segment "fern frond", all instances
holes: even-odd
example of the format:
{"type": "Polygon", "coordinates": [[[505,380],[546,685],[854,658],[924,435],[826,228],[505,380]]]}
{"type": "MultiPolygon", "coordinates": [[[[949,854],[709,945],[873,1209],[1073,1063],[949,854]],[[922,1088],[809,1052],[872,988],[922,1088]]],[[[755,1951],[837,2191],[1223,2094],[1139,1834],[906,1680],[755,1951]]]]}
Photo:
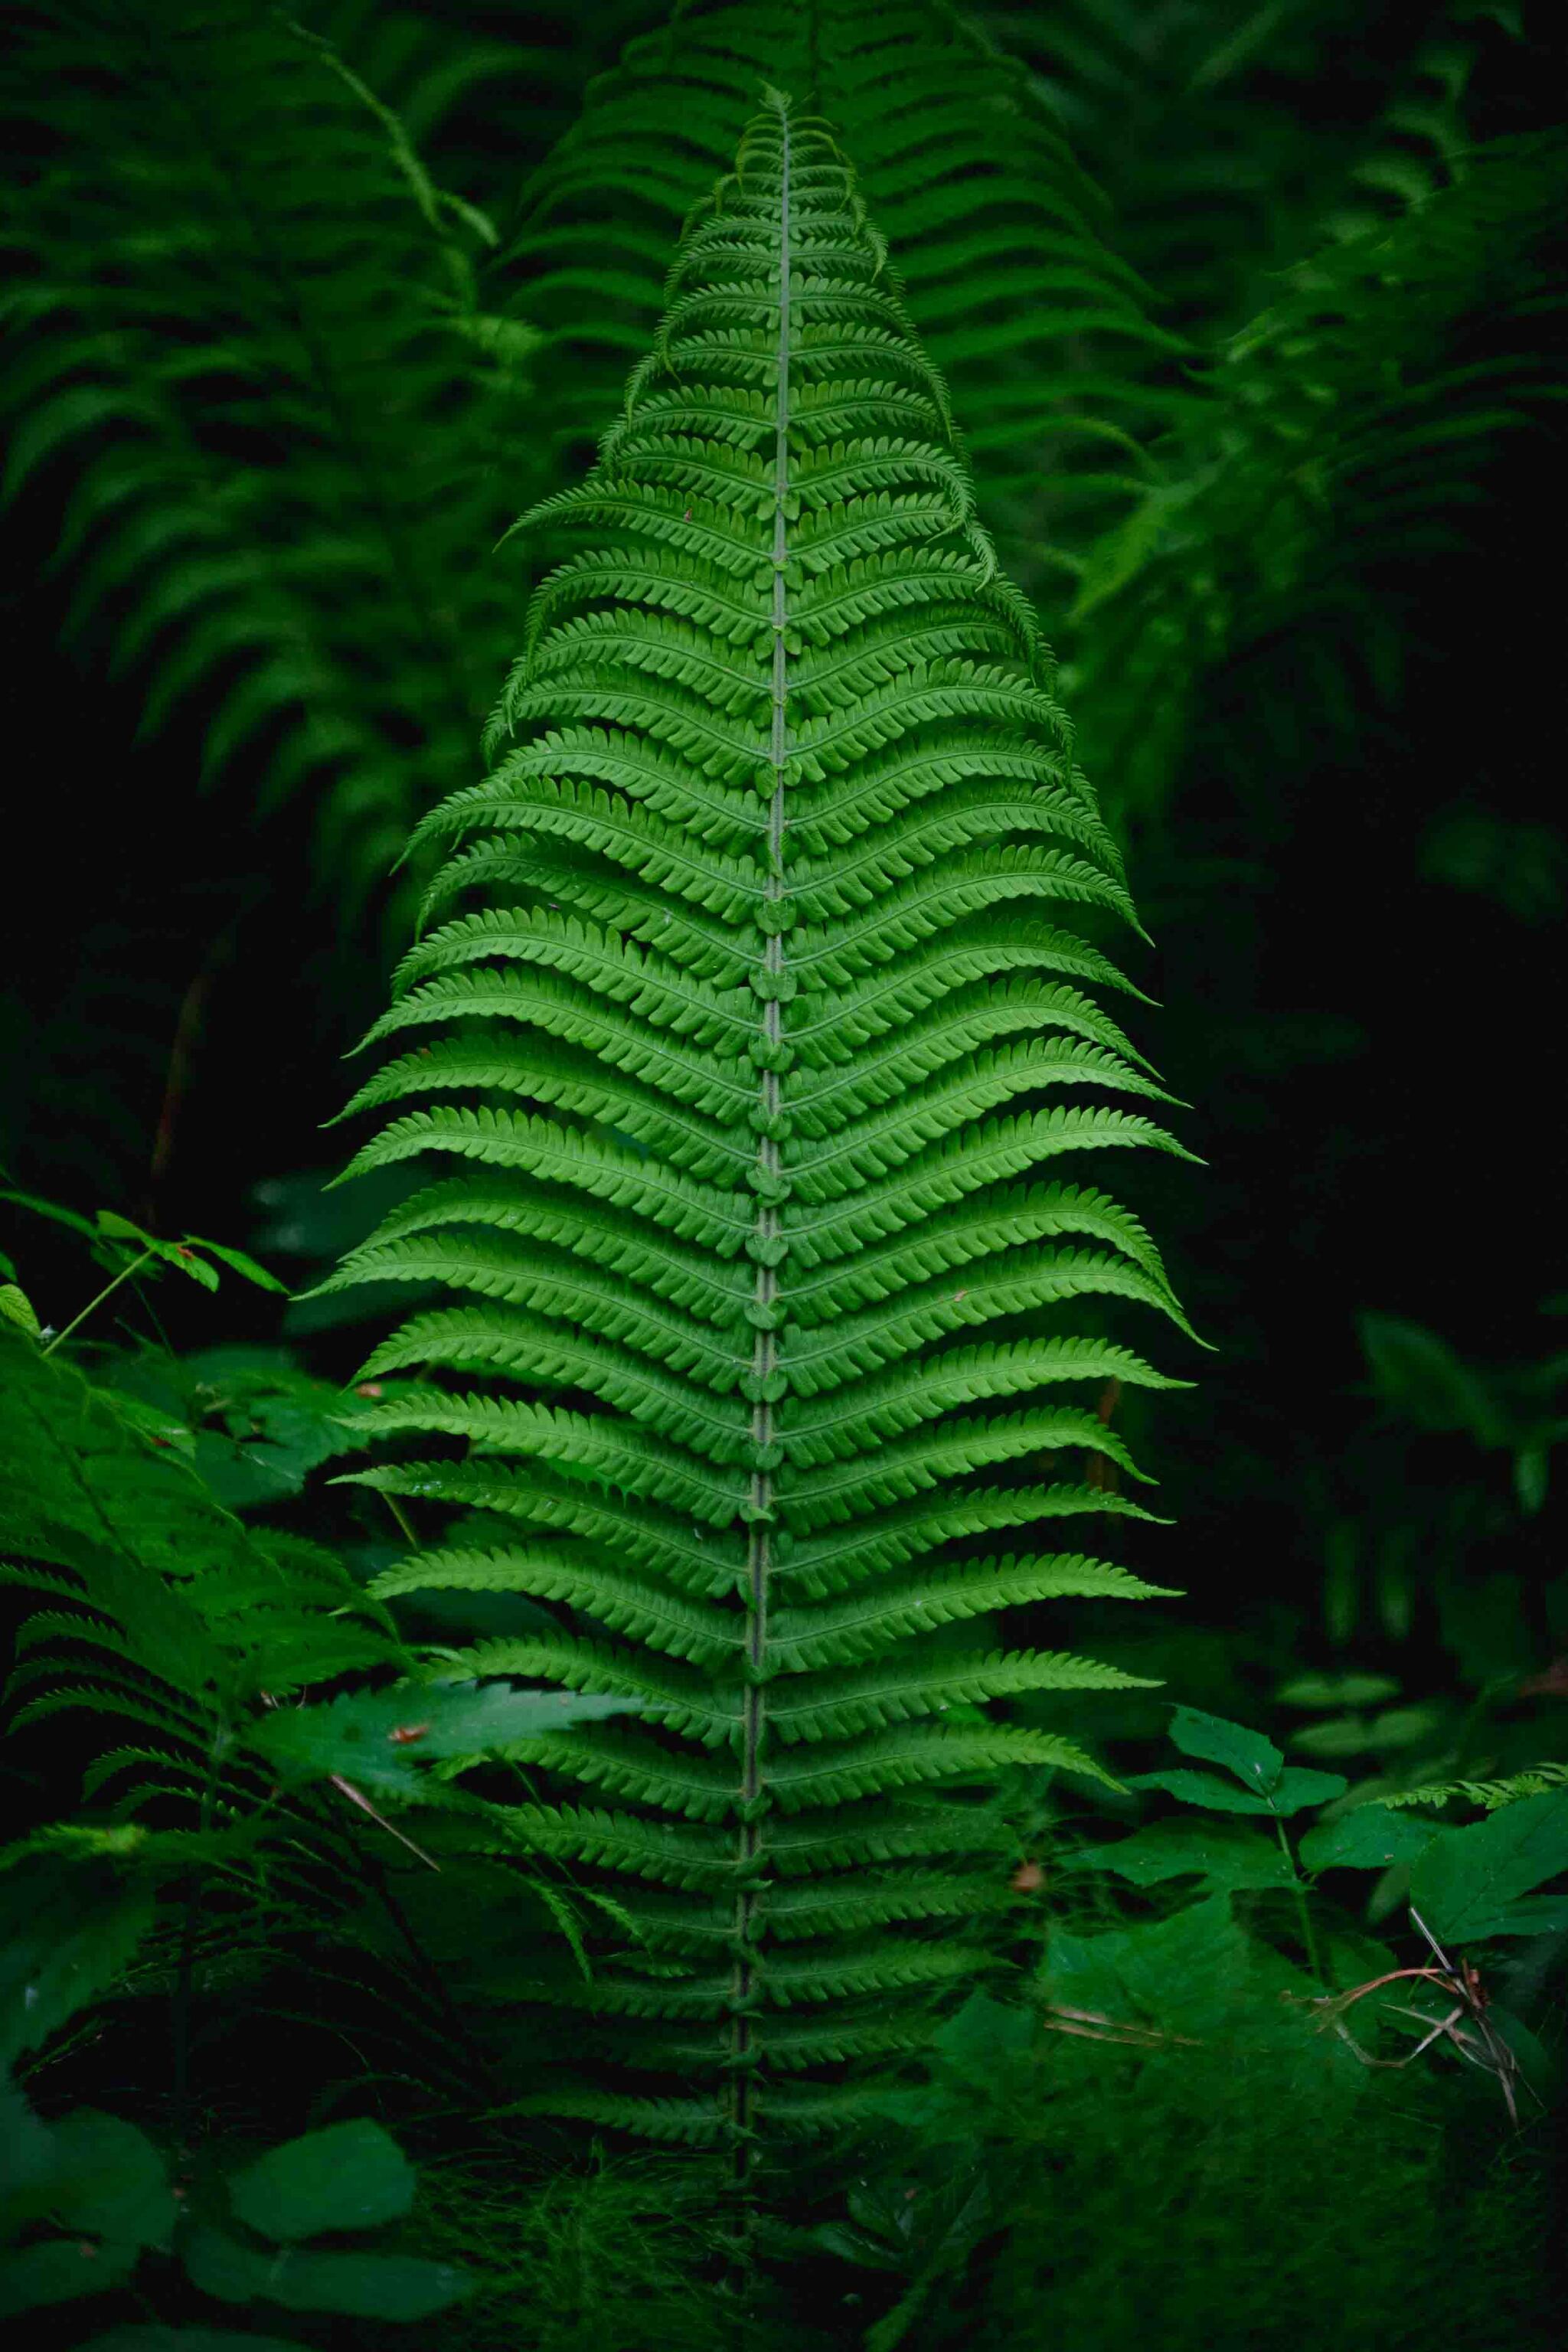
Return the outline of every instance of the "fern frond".
{"type": "Polygon", "coordinates": [[[1552,1788],[1568,1785],[1568,1762],[1542,1762],[1501,1780],[1481,1782],[1468,1780],[1427,1785],[1402,1790],[1381,1798],[1378,1801],[1395,1808],[1439,1807],[1456,1799],[1490,1812],[1521,1799],[1543,1793],[1552,1788]]]}
{"type": "MultiPolygon", "coordinates": [[[[458,1155],[473,1165],[396,1208],[333,1280],[438,1282],[446,1295],[381,1344],[365,1370],[420,1378],[355,1421],[362,1436],[419,1448],[351,1482],[484,1516],[377,1578],[374,1599],[444,1590],[520,1594],[555,1625],[461,1653],[467,1670],[636,1698],[648,1723],[591,1722],[507,1750],[563,1801],[483,1809],[483,1831],[601,1874],[633,1943],[581,1977],[531,1979],[527,1996],[610,2021],[607,2047],[647,2078],[680,2062],[714,2101],[602,2105],[605,2117],[748,2141],[775,2116],[815,2130],[854,2101],[798,2076],[891,2049],[983,1956],[949,1931],[1006,1900],[994,1822],[970,1798],[1005,1769],[1105,1776],[1092,1755],[1055,1732],[980,1712],[1140,1679],[1058,1650],[946,1647],[941,1629],[1062,1598],[1140,1598],[1156,1588],[1099,1559],[1045,1549],[1047,1521],[1151,1516],[1084,1475],[1085,1455],[1140,1476],[1100,1397],[1177,1384],[1099,1326],[1105,1302],[1185,1323],[1143,1224],[1100,1190],[1052,1179],[1052,1163],[1091,1150],[1183,1150],[1125,1098],[1169,1099],[1099,992],[1140,993],[1060,917],[1135,922],[1120,857],[1080,770],[1032,616],[994,568],[942,393],[829,135],[776,100],[751,125],[738,170],[692,217],[669,278],[664,324],[586,482],[545,500],[526,529],[587,536],[543,581],[491,730],[495,770],[420,828],[447,856],[429,900],[446,918],[405,957],[395,1006],[369,1034],[397,1056],[355,1099],[385,1120],[354,1170],[458,1155]],[[807,2004],[826,2013],[814,2040],[779,2023],[807,2004]]],[[[946,202],[970,167],[938,162],[946,202]]],[[[890,71],[880,26],[865,54],[890,71]]]]}

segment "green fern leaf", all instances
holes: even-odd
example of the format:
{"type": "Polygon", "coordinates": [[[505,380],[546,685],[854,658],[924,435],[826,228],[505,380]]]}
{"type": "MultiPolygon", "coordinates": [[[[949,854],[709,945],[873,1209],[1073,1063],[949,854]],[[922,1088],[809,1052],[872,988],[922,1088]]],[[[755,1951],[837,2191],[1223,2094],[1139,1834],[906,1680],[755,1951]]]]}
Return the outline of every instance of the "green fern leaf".
{"type": "Polygon", "coordinates": [[[1179,1386],[1097,1323],[1104,1304],[1185,1323],[1144,1226],[1102,1191],[1052,1180],[1052,1161],[1092,1150],[1182,1150],[1125,1097],[1170,1099],[1098,993],[1139,993],[1066,919],[1137,922],[1030,613],[994,567],[946,404],[846,165],[825,131],[772,99],[679,250],[652,361],[637,368],[594,475],[524,519],[531,535],[582,527],[588,543],[544,579],[490,730],[494,770],[420,828],[447,856],[428,901],[445,919],[404,958],[394,1007],[369,1034],[396,1055],[355,1099],[386,1121],[353,1164],[472,1162],[396,1208],[332,1279],[442,1286],[364,1368],[420,1376],[355,1421],[384,1455],[355,1483],[481,1516],[375,1580],[374,1599],[443,1590],[525,1594],[554,1625],[463,1652],[462,1668],[633,1701],[647,1722],[593,1721],[510,1746],[550,1795],[514,1809],[472,1799],[485,1839],[570,1860],[608,1899],[631,1944],[515,1989],[589,2023],[632,2074],[709,2081],[710,2097],[542,2091],[539,2109],[747,2147],[758,2130],[834,2128],[862,2095],[842,2072],[900,2047],[985,1952],[951,1932],[1006,1903],[994,1823],[974,1796],[1006,1768],[1107,1776],[1091,1754],[1034,1721],[1053,1691],[1127,1688],[1140,1679],[1055,1649],[946,1647],[941,1629],[1073,1596],[1137,1599],[1156,1588],[1100,1559],[1039,1548],[1045,1522],[1152,1516],[1085,1474],[1086,1455],[1141,1476],[1108,1411],[1120,1388],[1179,1386]]]}

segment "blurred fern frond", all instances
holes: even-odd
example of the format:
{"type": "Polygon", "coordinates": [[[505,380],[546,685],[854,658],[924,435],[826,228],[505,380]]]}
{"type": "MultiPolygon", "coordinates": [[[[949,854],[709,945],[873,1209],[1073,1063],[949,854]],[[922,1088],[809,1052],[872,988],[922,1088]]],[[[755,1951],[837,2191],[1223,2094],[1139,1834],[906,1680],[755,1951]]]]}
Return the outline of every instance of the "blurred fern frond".
{"type": "Polygon", "coordinates": [[[91,1766],[93,1784],[148,1763],[141,1744],[151,1734],[160,1771],[188,1780],[206,1770],[256,1789],[258,1768],[239,1753],[246,1718],[281,1696],[358,1670],[404,1663],[405,1654],[384,1611],[367,1601],[338,1558],[320,1545],[265,1526],[247,1526],[219,1502],[194,1465],[188,1432],[135,1395],[92,1382],[71,1364],[48,1359],[26,1334],[6,1328],[0,1391],[0,1550],[5,1582],[52,1596],[59,1605],[26,1621],[18,1665],[7,1686],[15,1726],[72,1709],[132,1725],[135,1745],[91,1766]]]}
{"type": "Polygon", "coordinates": [[[1546,133],[1489,140],[1456,161],[1454,175],[1394,220],[1327,242],[1283,275],[1270,305],[1224,341],[1203,378],[1208,403],[1157,455],[1157,476],[1126,520],[1097,543],[1068,621],[1077,657],[1063,672],[1076,690],[1087,741],[1117,779],[1116,813],[1127,823],[1156,819],[1170,805],[1204,679],[1211,729],[1231,728],[1252,750],[1239,763],[1264,785],[1272,771],[1257,748],[1299,761],[1303,723],[1321,740],[1348,738],[1367,693],[1384,700],[1395,687],[1405,635],[1397,571],[1461,548],[1488,458],[1507,436],[1542,425],[1560,394],[1555,368],[1540,349],[1542,318],[1565,308],[1559,236],[1568,184],[1568,137],[1546,133]]]}
{"type": "Polygon", "coordinates": [[[1568,1763],[1544,1761],[1503,1779],[1490,1781],[1462,1780],[1421,1786],[1384,1795],[1379,1801],[1392,1808],[1441,1807],[1457,1799],[1489,1813],[1502,1807],[1568,1784],[1568,1763]]]}
{"type": "MultiPolygon", "coordinates": [[[[5,209],[11,499],[32,488],[59,513],[56,567],[66,582],[68,634],[144,687],[143,734],[186,707],[203,713],[206,773],[237,768],[261,808],[306,790],[316,799],[324,877],[352,900],[382,876],[437,776],[460,766],[500,660],[500,582],[473,553],[493,541],[528,481],[521,415],[527,334],[486,316],[475,271],[494,236],[484,216],[430,179],[399,116],[321,32],[279,11],[175,0],[31,10],[11,54],[0,105],[14,168],[5,209]]],[[[457,86],[447,51],[385,19],[368,34],[373,67],[393,78],[415,119],[431,120],[457,86]]],[[[493,48],[468,58],[470,70],[497,69],[493,48]]]]}
{"type": "Polygon", "coordinates": [[[1373,26],[1353,0],[1066,0],[1047,10],[1000,6],[984,11],[985,24],[1024,70],[1113,206],[1118,245],[1188,332],[1206,342],[1237,327],[1267,301],[1269,278],[1325,240],[1357,236],[1385,223],[1447,181],[1452,159],[1472,142],[1467,115],[1469,87],[1484,52],[1508,44],[1500,26],[1476,20],[1501,14],[1456,0],[1424,26],[1389,20],[1373,26]]]}

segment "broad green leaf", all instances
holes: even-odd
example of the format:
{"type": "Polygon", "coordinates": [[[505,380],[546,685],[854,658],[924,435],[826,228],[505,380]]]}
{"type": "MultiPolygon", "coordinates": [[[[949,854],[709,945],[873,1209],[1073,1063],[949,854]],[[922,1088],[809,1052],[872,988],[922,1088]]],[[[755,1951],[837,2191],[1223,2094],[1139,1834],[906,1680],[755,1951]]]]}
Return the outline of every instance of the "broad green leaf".
{"type": "Polygon", "coordinates": [[[125,1880],[101,1864],[83,1868],[39,1859],[25,1863],[0,1880],[0,2066],[8,2066],[24,2052],[38,2048],[68,2020],[110,1987],[127,1965],[152,1923],[153,1895],[147,1885],[125,1880]]]}
{"type": "Polygon", "coordinates": [[[0,1316],[32,1335],[37,1336],[41,1328],[38,1317],[25,1292],[13,1282],[0,1286],[0,1316]]]}
{"type": "Polygon", "coordinates": [[[1126,1783],[1131,1788],[1161,1790],[1185,1803],[1214,1811],[1258,1815],[1289,1816],[1310,1805],[1323,1802],[1343,1793],[1348,1784],[1342,1775],[1317,1771],[1309,1768],[1285,1766],[1269,1794],[1258,1797],[1215,1776],[1179,1767],[1133,1777],[1126,1783]]]}
{"type": "Polygon", "coordinates": [[[1344,1775],[1288,1764],[1268,1799],[1271,1811],[1280,1816],[1290,1816],[1309,1807],[1325,1803],[1344,1794],[1349,1784],[1344,1775]]]}
{"type": "Polygon", "coordinates": [[[1384,1699],[1397,1696],[1401,1685],[1393,1678],[1380,1675],[1352,1672],[1335,1675],[1312,1674],[1296,1677],[1280,1687],[1274,1696],[1279,1704],[1311,1708],[1348,1709],[1378,1704],[1384,1699]]]}
{"type": "Polygon", "coordinates": [[[1418,1858],[1411,1872],[1410,1904],[1439,1939],[1461,1944],[1494,1937],[1542,1933],[1556,1921],[1549,1909],[1519,1902],[1568,1870],[1568,1785],[1502,1807],[1478,1823],[1445,1832],[1418,1858]]]}
{"type": "Polygon", "coordinates": [[[8,2249],[0,2254],[0,2320],[9,2320],[27,2311],[100,2294],[119,2285],[135,2268],[142,2249],[135,2243],[98,2242],[78,2236],[43,2241],[21,2249],[8,2249]]]}
{"type": "Polygon", "coordinates": [[[1053,1927],[1040,1980],[1046,2000],[1117,2023],[1149,2023],[1174,2032],[1205,2036],[1233,2021],[1262,1952],[1234,1918],[1229,1895],[1218,1893],[1201,1902],[1184,1906],[1165,1919],[1089,1936],[1053,1927]]]}
{"type": "Polygon", "coordinates": [[[1289,1886],[1292,1882],[1291,1869],[1276,1839],[1226,1822],[1203,1824],[1178,1818],[1151,1822],[1115,1843],[1081,1849],[1072,1857],[1074,1867],[1109,1871],[1142,1886],[1187,1875],[1201,1876],[1215,1888],[1232,1890],[1289,1886]]]}
{"type": "Polygon", "coordinates": [[[1306,1869],[1315,1872],[1332,1867],[1382,1869],[1397,1863],[1411,1862],[1444,1832],[1429,1822],[1402,1811],[1393,1811],[1378,1802],[1366,1802],[1306,1832],[1300,1844],[1300,1859],[1306,1869]]]}
{"type": "Polygon", "coordinates": [[[1327,1717],[1304,1727],[1291,1735],[1292,1749],[1323,1758],[1354,1757],[1366,1754],[1373,1745],[1369,1723],[1363,1716],[1349,1715],[1327,1717]]]}
{"type": "Polygon", "coordinates": [[[1544,1444],[1536,1444],[1518,1449],[1513,1457],[1515,1492],[1521,1510],[1527,1517],[1535,1516],[1544,1505],[1548,1489],[1550,1465],[1550,1448],[1544,1444]]]}
{"type": "Polygon", "coordinates": [[[218,2300],[244,2305],[260,2298],[290,2310],[331,2312],[358,2317],[409,2322],[428,2317],[456,2303],[472,2290],[472,2276],[455,2266],[410,2256],[252,2249],[229,2234],[205,2224],[194,2228],[181,2251],[191,2282],[218,2300]]]}
{"type": "Polygon", "coordinates": [[[1463,1431],[1483,1446],[1501,1443],[1501,1429],[1495,1406],[1481,1381],[1462,1364],[1451,1348],[1436,1334],[1400,1318],[1370,1312],[1360,1318],[1360,1335],[1378,1395],[1384,1403],[1417,1427],[1436,1433],[1463,1431]]]}
{"type": "Polygon", "coordinates": [[[1264,1795],[1273,1789],[1283,1769],[1284,1758],[1264,1736],[1218,1717],[1179,1705],[1173,1709],[1170,1727],[1171,1739],[1184,1753],[1206,1762],[1218,1763],[1234,1773],[1248,1789],[1264,1795]]]}
{"type": "Polygon", "coordinates": [[[160,1257],[177,1267],[205,1288],[216,1292],[219,1286],[219,1278],[216,1269],[197,1253],[178,1244],[158,1251],[160,1257]]]}
{"type": "Polygon", "coordinates": [[[206,1252],[255,1285],[274,1292],[287,1295],[288,1286],[246,1253],[230,1246],[192,1235],[186,1235],[186,1244],[206,1252]]]}
{"type": "Polygon", "coordinates": [[[163,2159],[143,2131],[121,2116],[81,2108],[66,2116],[54,2129],[55,2165],[48,2187],[50,2213],[65,2226],[100,2237],[135,2245],[165,2245],[178,2214],[163,2159]]]}
{"type": "Polygon", "coordinates": [[[34,2112],[19,2090],[10,2082],[0,2079],[0,2236],[12,2225],[13,2219],[46,2210],[39,2197],[46,2187],[55,2163],[54,2133],[34,2112]]]}
{"type": "Polygon", "coordinates": [[[978,2083],[1009,2072],[1030,2048],[1037,2037],[1037,2026],[1027,2011],[977,1992],[971,1994],[960,2009],[933,2033],[930,2047],[942,2068],[978,2083]]]}
{"type": "Polygon", "coordinates": [[[242,2221],[266,2238],[289,2242],[329,2231],[369,2228],[402,2216],[413,2202],[416,2183],[415,2170],[392,2137],[379,2125],[367,2119],[344,2122],[299,2137],[273,2149],[227,2181],[232,2210],[242,2221]]]}
{"type": "Polygon", "coordinates": [[[97,1229],[93,1222],[81,1214],[32,1194],[12,1189],[2,1189],[0,1192],[0,1202],[22,1208],[64,1226],[90,1240],[97,1238],[97,1229]]]}
{"type": "Polygon", "coordinates": [[[238,1512],[271,1507],[299,1493],[302,1481],[287,1456],[279,1458],[271,1446],[239,1443],[207,1429],[195,1434],[193,1454],[194,1468],[216,1500],[227,1508],[238,1512]]]}
{"type": "Polygon", "coordinates": [[[1555,1936],[1568,1928],[1568,1894],[1526,1895],[1510,1904],[1483,1934],[1525,1937],[1555,1936]]]}
{"type": "Polygon", "coordinates": [[[1129,1788],[1161,1790],[1176,1798],[1179,1801],[1212,1811],[1253,1815],[1268,1815],[1270,1809],[1266,1800],[1215,1775],[1184,1768],[1167,1769],[1128,1778],[1129,1788]]]}
{"type": "Polygon", "coordinates": [[[347,1695],[322,1706],[277,1709],[255,1726],[248,1738],[289,1780],[304,1780],[335,1774],[388,1790],[411,1790],[418,1787],[418,1763],[487,1752],[585,1721],[619,1714],[649,1712],[646,1702],[610,1696],[520,1690],[500,1682],[453,1685],[404,1685],[390,1692],[347,1695]]]}
{"type": "Polygon", "coordinates": [[[120,1213],[107,1209],[101,1209],[96,1213],[96,1231],[111,1238],[133,1242],[140,1247],[161,1251],[170,1246],[120,1213]]]}
{"type": "Polygon", "coordinates": [[[188,1276],[205,1287],[216,1291],[218,1286],[217,1274],[185,1243],[175,1243],[154,1236],[117,1213],[100,1209],[97,1218],[98,1233],[112,1241],[146,1252],[188,1276]]]}

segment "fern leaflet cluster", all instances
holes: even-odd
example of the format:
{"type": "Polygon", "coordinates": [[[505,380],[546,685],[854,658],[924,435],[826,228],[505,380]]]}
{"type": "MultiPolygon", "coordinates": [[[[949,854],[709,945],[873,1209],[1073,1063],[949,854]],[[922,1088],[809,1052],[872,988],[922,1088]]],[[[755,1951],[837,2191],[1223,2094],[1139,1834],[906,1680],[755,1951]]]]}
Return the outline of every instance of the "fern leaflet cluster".
{"type": "Polygon", "coordinates": [[[1517,431],[1540,429],[1558,393],[1552,361],[1538,352],[1540,316],[1563,305],[1557,235],[1568,193],[1568,139],[1555,132],[1489,139],[1402,215],[1332,237],[1279,278],[1271,304],[1219,345],[1186,430],[1165,449],[1139,503],[1097,546],[1068,618],[1080,651],[1076,690],[1081,722],[1117,782],[1116,814],[1127,825],[1163,813],[1191,740],[1203,680],[1210,680],[1209,719],[1233,736],[1239,768],[1268,748],[1264,772],[1300,761],[1303,708],[1317,733],[1353,747],[1362,722],[1348,682],[1363,665],[1381,698],[1391,698],[1407,642],[1398,574],[1463,547],[1479,463],[1517,431]],[[1273,648],[1294,683],[1285,692],[1273,648]]]}
{"type": "MultiPolygon", "coordinates": [[[[423,808],[421,778],[460,757],[507,646],[504,583],[472,560],[506,519],[500,461],[522,443],[519,334],[482,310],[477,265],[496,234],[480,214],[433,184],[392,109],[326,40],[283,11],[186,0],[76,1],[29,12],[0,89],[0,113],[16,153],[38,159],[5,194],[5,316],[15,355],[3,396],[15,424],[5,494],[62,482],[58,560],[68,583],[70,635],[113,643],[115,667],[147,679],[141,725],[149,735],[194,706],[208,711],[201,754],[208,777],[241,765],[266,807],[308,791],[319,810],[318,864],[352,893],[386,867],[423,808]]],[[[444,55],[402,78],[411,112],[429,82],[452,79],[444,55]]],[[[407,64],[408,23],[385,44],[407,64]]]]}
{"type": "Polygon", "coordinates": [[[1144,443],[1180,411],[1167,378],[1181,342],[1155,320],[1153,298],[1110,242],[1108,208],[1022,71],[946,0],[708,0],[629,44],[617,68],[592,87],[582,117],[524,189],[522,226],[508,255],[521,313],[562,350],[560,397],[540,386],[546,429],[563,445],[611,412],[628,351],[641,350],[659,313],[661,264],[669,237],[728,163],[764,78],[784,82],[830,117],[855,164],[866,202],[898,257],[911,320],[951,386],[970,448],[983,460],[982,510],[1027,569],[1075,572],[1094,530],[1120,514],[1142,484],[1144,443]]]}
{"type": "Polygon", "coordinates": [[[1057,919],[1133,919],[1119,858],[1080,771],[1030,612],[994,563],[948,412],[848,170],[824,128],[772,100],[678,250],[662,326],[590,478],[529,519],[578,526],[588,543],[543,582],[491,730],[494,771],[435,810],[418,834],[450,848],[431,898],[445,917],[404,959],[395,1004],[369,1035],[402,1047],[350,1107],[393,1112],[354,1170],[415,1158],[457,1166],[394,1213],[331,1281],[440,1281],[457,1302],[420,1310],[371,1357],[365,1377],[419,1375],[368,1421],[418,1454],[359,1474],[365,1484],[461,1507],[458,1538],[387,1572],[374,1591],[509,1590],[550,1605],[559,1630],[465,1652],[463,1667],[641,1699],[649,1721],[521,1742],[510,1754],[565,1788],[567,1802],[521,1809],[530,1840],[607,1873],[637,1944],[595,1973],[532,1989],[599,2016],[634,2091],[539,2093],[541,2105],[744,2148],[756,2129],[815,2130],[855,2111],[847,2063],[908,2043],[933,1991],[974,1967],[978,1948],[949,1929],[998,1899],[997,1865],[962,1789],[1009,1764],[1098,1769],[1055,1732],[980,1715],[984,1702],[1131,1679],[1074,1655],[965,1645],[961,1629],[1010,1606],[1152,1589],[1086,1549],[1046,1550],[1056,1525],[1139,1507],[1058,1466],[1104,1455],[1138,1475],[1084,1384],[1173,1385],[1128,1347],[1062,1325],[1073,1300],[1135,1301],[1183,1322],[1148,1233],[1105,1192],[1057,1173],[1067,1154],[1175,1145],[1150,1114],[1163,1090],[1094,992],[1129,987],[1103,951],[1057,919]]]}

